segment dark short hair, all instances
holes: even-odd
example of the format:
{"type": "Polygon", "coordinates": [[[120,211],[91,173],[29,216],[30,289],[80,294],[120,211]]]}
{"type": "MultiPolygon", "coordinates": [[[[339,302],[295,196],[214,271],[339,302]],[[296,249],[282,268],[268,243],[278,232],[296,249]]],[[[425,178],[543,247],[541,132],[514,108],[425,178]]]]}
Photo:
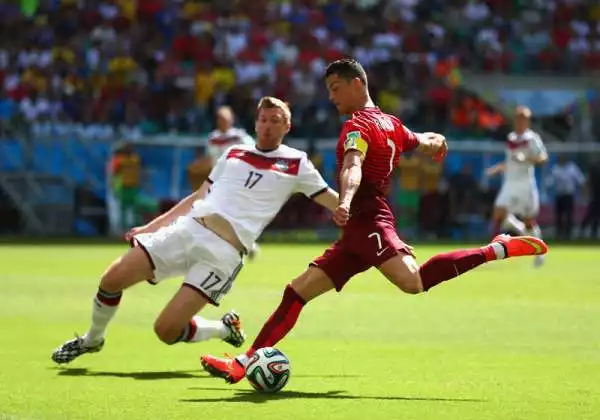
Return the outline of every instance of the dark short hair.
{"type": "Polygon", "coordinates": [[[366,86],[367,84],[367,75],[362,65],[356,60],[349,58],[343,58],[332,62],[327,66],[324,77],[327,78],[335,74],[339,77],[347,81],[357,78],[366,86]]]}

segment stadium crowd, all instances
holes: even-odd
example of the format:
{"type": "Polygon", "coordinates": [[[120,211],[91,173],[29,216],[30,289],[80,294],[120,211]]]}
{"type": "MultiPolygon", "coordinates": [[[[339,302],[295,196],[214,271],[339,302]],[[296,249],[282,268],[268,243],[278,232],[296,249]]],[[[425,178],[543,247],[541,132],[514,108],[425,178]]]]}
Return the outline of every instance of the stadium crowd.
{"type": "Polygon", "coordinates": [[[255,100],[266,93],[287,99],[294,111],[294,136],[335,136],[338,123],[320,83],[326,61],[350,54],[367,66],[372,80],[371,90],[383,110],[399,115],[411,125],[489,134],[504,126],[504,118],[498,112],[459,90],[460,68],[517,73],[537,71],[572,73],[600,70],[600,6],[596,1],[570,0],[240,0],[85,0],[25,0],[0,3],[0,82],[3,87],[0,99],[0,127],[4,132],[20,121],[40,132],[75,130],[84,136],[139,138],[142,134],[170,131],[201,133],[210,131],[214,108],[227,102],[238,113],[238,124],[251,128],[255,100]]]}

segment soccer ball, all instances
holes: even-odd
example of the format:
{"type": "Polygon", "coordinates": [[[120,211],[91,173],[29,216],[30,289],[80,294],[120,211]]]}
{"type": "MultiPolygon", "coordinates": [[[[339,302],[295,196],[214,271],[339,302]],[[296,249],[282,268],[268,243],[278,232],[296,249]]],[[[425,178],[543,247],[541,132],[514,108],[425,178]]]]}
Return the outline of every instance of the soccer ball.
{"type": "Polygon", "coordinates": [[[273,393],[282,389],[287,383],[291,374],[289,359],[280,351],[271,347],[266,347],[257,350],[250,360],[246,368],[246,376],[251,385],[258,391],[273,393]]]}

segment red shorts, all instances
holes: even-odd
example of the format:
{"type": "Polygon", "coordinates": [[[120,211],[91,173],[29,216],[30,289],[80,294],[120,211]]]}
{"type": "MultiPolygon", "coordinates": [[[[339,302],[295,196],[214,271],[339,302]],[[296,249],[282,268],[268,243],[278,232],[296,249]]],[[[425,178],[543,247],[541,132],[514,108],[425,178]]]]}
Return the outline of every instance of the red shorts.
{"type": "Polygon", "coordinates": [[[344,229],[342,237],[326,250],[323,255],[315,259],[310,265],[315,266],[323,270],[333,282],[338,293],[353,276],[372,267],[377,267],[398,254],[413,255],[410,247],[400,239],[394,226],[388,222],[378,222],[374,220],[351,220],[344,229]]]}

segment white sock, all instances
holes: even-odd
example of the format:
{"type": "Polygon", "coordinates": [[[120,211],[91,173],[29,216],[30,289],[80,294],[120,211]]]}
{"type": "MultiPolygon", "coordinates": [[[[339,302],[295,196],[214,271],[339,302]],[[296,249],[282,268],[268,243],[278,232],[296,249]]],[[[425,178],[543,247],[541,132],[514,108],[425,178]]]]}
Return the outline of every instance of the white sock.
{"type": "Polygon", "coordinates": [[[499,260],[506,258],[506,252],[505,248],[501,243],[497,242],[492,242],[490,245],[496,256],[496,259],[499,260]]]}
{"type": "Polygon", "coordinates": [[[87,345],[94,345],[100,342],[104,337],[108,324],[116,313],[123,292],[110,293],[99,289],[93,301],[92,320],[92,324],[89,330],[83,337],[84,340],[87,345]]]}
{"type": "Polygon", "coordinates": [[[187,342],[200,342],[215,338],[225,339],[230,333],[228,329],[221,320],[208,320],[198,316],[193,316],[191,323],[195,323],[196,330],[187,342]]]}
{"type": "Polygon", "coordinates": [[[244,367],[246,367],[248,363],[249,359],[249,358],[246,354],[242,354],[234,358],[244,367]]]}
{"type": "Polygon", "coordinates": [[[530,229],[528,229],[528,234],[530,234],[530,235],[540,239],[542,238],[542,233],[541,229],[538,224],[536,224],[530,229]]]}
{"type": "Polygon", "coordinates": [[[512,230],[520,235],[525,235],[526,233],[526,227],[524,223],[519,220],[512,214],[508,214],[504,221],[503,222],[503,227],[508,228],[512,230]]]}

